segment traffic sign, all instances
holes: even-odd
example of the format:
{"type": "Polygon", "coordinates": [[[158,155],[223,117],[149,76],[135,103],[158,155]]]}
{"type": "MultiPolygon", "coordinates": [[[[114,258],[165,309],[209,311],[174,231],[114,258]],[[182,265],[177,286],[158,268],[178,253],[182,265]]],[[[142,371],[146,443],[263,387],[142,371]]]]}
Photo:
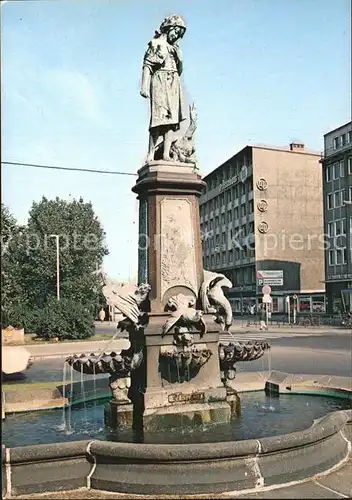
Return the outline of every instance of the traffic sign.
{"type": "Polygon", "coordinates": [[[266,303],[271,304],[272,302],[272,297],[268,294],[264,294],[262,300],[263,303],[266,303]]]}
{"type": "Polygon", "coordinates": [[[268,285],[264,285],[262,289],[262,293],[265,295],[268,295],[266,294],[270,295],[272,290],[270,286],[268,285]]]}
{"type": "Polygon", "coordinates": [[[263,279],[263,283],[264,285],[275,286],[283,286],[283,280],[282,278],[274,279],[266,278],[268,279],[263,279]]]}
{"type": "Polygon", "coordinates": [[[271,279],[278,279],[283,278],[283,270],[258,270],[257,273],[257,278],[260,279],[266,279],[264,278],[271,279]]]}
{"type": "Polygon", "coordinates": [[[274,286],[283,286],[283,270],[263,270],[261,271],[257,271],[257,275],[258,285],[261,286],[265,285],[274,286]]]}

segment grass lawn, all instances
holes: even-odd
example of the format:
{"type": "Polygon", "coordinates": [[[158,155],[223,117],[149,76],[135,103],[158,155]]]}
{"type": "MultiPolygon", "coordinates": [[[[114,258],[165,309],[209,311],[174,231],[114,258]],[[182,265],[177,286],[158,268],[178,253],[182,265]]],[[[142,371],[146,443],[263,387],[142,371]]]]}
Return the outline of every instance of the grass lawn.
{"type": "MultiPolygon", "coordinates": [[[[27,383],[19,383],[7,382],[3,379],[2,384],[3,389],[5,392],[10,391],[28,391],[30,386],[30,390],[37,389],[54,389],[58,386],[60,386],[64,383],[61,381],[37,382],[31,383],[33,382],[27,383]]],[[[69,379],[66,384],[70,383],[69,379]]]]}

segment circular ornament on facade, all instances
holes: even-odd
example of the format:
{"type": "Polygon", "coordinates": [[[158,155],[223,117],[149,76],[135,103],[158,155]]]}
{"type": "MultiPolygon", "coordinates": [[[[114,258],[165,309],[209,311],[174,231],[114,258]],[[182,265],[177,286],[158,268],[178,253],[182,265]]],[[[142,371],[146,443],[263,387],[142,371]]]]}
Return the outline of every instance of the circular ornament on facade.
{"type": "Polygon", "coordinates": [[[267,233],[268,231],[268,223],[264,221],[261,221],[258,226],[258,231],[263,234],[267,233]]]}
{"type": "Polygon", "coordinates": [[[259,202],[258,200],[257,207],[260,212],[266,212],[268,208],[268,204],[266,200],[260,200],[259,202]]]}
{"type": "Polygon", "coordinates": [[[243,184],[244,183],[248,176],[248,169],[246,165],[243,165],[240,172],[240,180],[243,184]]]}
{"type": "Polygon", "coordinates": [[[257,184],[256,182],[257,188],[261,191],[267,189],[268,184],[266,179],[262,178],[260,178],[259,180],[258,178],[257,184]]]}

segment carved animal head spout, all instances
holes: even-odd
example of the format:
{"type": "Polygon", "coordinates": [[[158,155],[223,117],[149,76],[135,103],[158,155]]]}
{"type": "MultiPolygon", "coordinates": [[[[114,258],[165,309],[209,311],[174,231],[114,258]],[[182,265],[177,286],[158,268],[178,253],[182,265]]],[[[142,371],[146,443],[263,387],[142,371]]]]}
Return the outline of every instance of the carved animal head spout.
{"type": "Polygon", "coordinates": [[[166,334],[174,327],[187,327],[191,331],[195,331],[199,330],[202,336],[206,331],[206,325],[203,318],[203,312],[195,309],[195,299],[179,293],[177,296],[172,297],[168,300],[167,307],[171,311],[169,319],[165,323],[162,328],[162,335],[166,334]]]}
{"type": "Polygon", "coordinates": [[[190,330],[186,327],[179,326],[181,327],[175,327],[174,342],[173,342],[176,346],[180,346],[188,348],[192,346],[194,342],[193,334],[188,331],[190,330]]]}
{"type": "Polygon", "coordinates": [[[135,294],[137,298],[137,303],[141,304],[146,301],[151,290],[151,286],[150,285],[146,283],[141,283],[137,288],[135,292],[135,294]]]}
{"type": "Polygon", "coordinates": [[[180,293],[176,295],[169,298],[166,305],[166,310],[175,311],[184,308],[194,307],[196,302],[195,298],[180,293]]]}

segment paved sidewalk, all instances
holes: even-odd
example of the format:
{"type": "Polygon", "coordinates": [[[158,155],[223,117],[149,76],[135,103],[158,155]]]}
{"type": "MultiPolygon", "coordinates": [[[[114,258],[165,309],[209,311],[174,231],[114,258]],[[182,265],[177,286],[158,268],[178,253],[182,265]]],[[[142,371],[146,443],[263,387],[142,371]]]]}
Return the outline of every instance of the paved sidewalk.
{"type": "MultiPolygon", "coordinates": [[[[268,330],[263,330],[264,333],[265,331],[272,332],[280,332],[286,334],[301,334],[305,335],[324,334],[332,334],[330,333],[345,335],[352,335],[352,329],[345,328],[339,327],[319,326],[313,327],[305,327],[291,326],[285,325],[283,326],[271,325],[269,323],[268,330]]],[[[237,322],[232,325],[231,330],[234,333],[247,331],[254,332],[261,332],[260,325],[256,325],[244,323],[242,324],[237,322]]]]}
{"type": "MultiPolygon", "coordinates": [[[[330,333],[352,333],[352,329],[339,326],[324,325],[314,326],[307,326],[307,327],[284,323],[269,323],[269,331],[277,331],[308,334],[306,332],[315,333],[323,332],[330,333]]],[[[259,331],[260,325],[259,320],[255,325],[253,318],[251,318],[251,323],[248,325],[248,318],[234,318],[231,330],[234,332],[248,330],[259,331]]],[[[97,333],[111,334],[112,335],[116,333],[116,323],[108,322],[100,323],[102,322],[95,322],[95,328],[97,333]]]]}

